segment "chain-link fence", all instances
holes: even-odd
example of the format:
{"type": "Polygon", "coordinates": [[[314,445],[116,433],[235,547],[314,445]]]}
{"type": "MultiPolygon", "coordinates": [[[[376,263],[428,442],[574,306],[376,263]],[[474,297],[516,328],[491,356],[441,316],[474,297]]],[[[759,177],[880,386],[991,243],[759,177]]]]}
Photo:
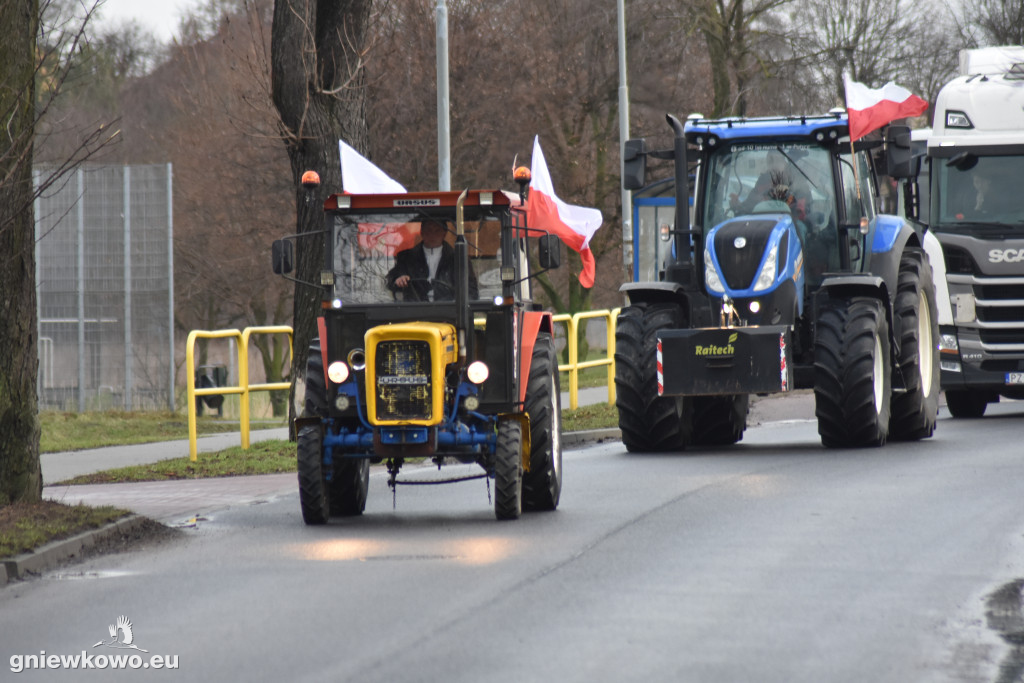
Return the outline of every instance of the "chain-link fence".
{"type": "MultiPolygon", "coordinates": [[[[171,164],[131,166],[84,166],[49,189],[36,203],[36,269],[39,316],[39,401],[41,409],[76,411],[114,409],[139,410],[174,407],[173,318],[172,176],[171,164]]],[[[37,182],[50,172],[45,168],[36,168],[37,182]]]]}

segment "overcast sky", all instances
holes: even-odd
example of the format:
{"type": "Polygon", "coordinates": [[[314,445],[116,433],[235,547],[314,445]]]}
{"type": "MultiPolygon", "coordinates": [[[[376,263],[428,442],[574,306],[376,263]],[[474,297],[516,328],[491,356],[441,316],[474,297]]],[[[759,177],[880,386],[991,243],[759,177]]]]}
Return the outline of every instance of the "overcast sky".
{"type": "Polygon", "coordinates": [[[152,32],[156,38],[167,43],[177,30],[180,18],[192,8],[200,4],[201,0],[103,0],[99,9],[100,25],[110,22],[117,22],[129,19],[135,19],[145,28],[152,32]]]}

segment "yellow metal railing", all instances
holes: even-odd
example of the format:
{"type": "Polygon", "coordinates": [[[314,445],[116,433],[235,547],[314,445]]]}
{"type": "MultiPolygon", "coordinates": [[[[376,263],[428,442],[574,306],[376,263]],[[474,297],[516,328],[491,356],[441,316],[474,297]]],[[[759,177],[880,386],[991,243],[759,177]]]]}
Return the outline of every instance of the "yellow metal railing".
{"type": "Polygon", "coordinates": [[[566,337],[568,350],[568,363],[559,365],[559,371],[569,373],[569,389],[570,409],[578,408],[579,371],[591,367],[607,366],[607,381],[608,403],[614,405],[616,398],[614,379],[615,370],[614,365],[616,321],[620,309],[581,312],[574,314],[561,314],[553,316],[553,323],[565,323],[567,327],[566,337]],[[604,357],[580,362],[578,356],[578,335],[581,321],[602,318],[606,320],[606,352],[604,357]]]}
{"type": "Polygon", "coordinates": [[[186,351],[187,398],[190,456],[191,461],[197,461],[196,397],[215,395],[240,395],[240,419],[241,445],[243,449],[248,449],[250,444],[250,392],[258,391],[290,390],[291,382],[284,382],[257,384],[249,384],[249,341],[253,334],[287,334],[289,343],[289,359],[292,354],[292,328],[288,326],[247,327],[245,330],[192,331],[188,336],[186,351]],[[237,343],[237,361],[239,384],[235,386],[195,388],[195,361],[194,357],[195,343],[197,339],[222,339],[225,338],[234,339],[237,343]]]}
{"type": "MultiPolygon", "coordinates": [[[[240,419],[241,447],[248,450],[250,443],[250,393],[254,391],[290,390],[290,382],[249,384],[248,350],[250,337],[254,334],[287,334],[289,342],[289,358],[292,354],[293,330],[288,326],[249,327],[244,330],[192,331],[188,337],[186,351],[187,396],[190,460],[197,461],[196,398],[213,395],[240,395],[240,419]],[[237,343],[239,384],[235,386],[195,388],[195,344],[198,339],[220,339],[233,338],[237,343]]],[[[614,404],[616,397],[614,381],[614,361],[616,321],[620,309],[600,310],[552,316],[556,324],[563,323],[567,325],[566,340],[569,358],[567,363],[558,365],[559,372],[567,372],[569,376],[569,387],[570,409],[578,408],[579,371],[593,367],[607,366],[607,387],[608,403],[614,404]],[[578,336],[581,321],[601,318],[606,320],[606,348],[604,357],[579,362],[578,336]]],[[[475,325],[482,328],[484,319],[477,319],[475,325]]]]}

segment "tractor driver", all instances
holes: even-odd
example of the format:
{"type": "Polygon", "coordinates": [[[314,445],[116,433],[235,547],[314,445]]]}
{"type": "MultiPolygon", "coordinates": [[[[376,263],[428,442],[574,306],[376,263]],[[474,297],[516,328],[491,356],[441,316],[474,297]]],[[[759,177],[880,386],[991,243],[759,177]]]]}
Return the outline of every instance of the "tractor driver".
{"type": "Polygon", "coordinates": [[[789,163],[785,156],[777,150],[767,152],[766,161],[766,170],[760,174],[752,190],[741,203],[736,196],[731,198],[731,207],[736,215],[748,214],[757,210],[758,205],[763,202],[775,200],[786,203],[795,219],[804,220],[807,212],[806,202],[807,194],[794,184],[787,167],[789,163]]]}
{"type": "MultiPolygon", "coordinates": [[[[406,300],[420,301],[453,300],[455,295],[455,258],[454,249],[445,239],[447,230],[444,224],[438,221],[423,221],[420,230],[421,242],[396,254],[396,263],[386,276],[387,287],[393,292],[402,292],[406,300]]],[[[469,268],[469,294],[471,299],[478,299],[478,287],[473,269],[469,268]]]]}

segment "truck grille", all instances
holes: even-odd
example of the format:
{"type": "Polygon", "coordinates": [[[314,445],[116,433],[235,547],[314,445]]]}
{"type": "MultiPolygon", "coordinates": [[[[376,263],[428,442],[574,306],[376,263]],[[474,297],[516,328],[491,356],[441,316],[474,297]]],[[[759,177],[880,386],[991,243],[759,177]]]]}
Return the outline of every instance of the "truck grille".
{"type": "Polygon", "coordinates": [[[974,275],[948,274],[947,279],[951,286],[951,295],[955,287],[969,286],[974,298],[974,303],[977,321],[972,323],[960,323],[963,327],[977,329],[983,348],[991,353],[1024,353],[1024,278],[1016,277],[989,277],[974,275]]]}
{"type": "Polygon", "coordinates": [[[376,413],[378,420],[428,420],[432,418],[430,387],[431,356],[429,343],[425,341],[398,340],[379,342],[376,353],[376,413]]]}

